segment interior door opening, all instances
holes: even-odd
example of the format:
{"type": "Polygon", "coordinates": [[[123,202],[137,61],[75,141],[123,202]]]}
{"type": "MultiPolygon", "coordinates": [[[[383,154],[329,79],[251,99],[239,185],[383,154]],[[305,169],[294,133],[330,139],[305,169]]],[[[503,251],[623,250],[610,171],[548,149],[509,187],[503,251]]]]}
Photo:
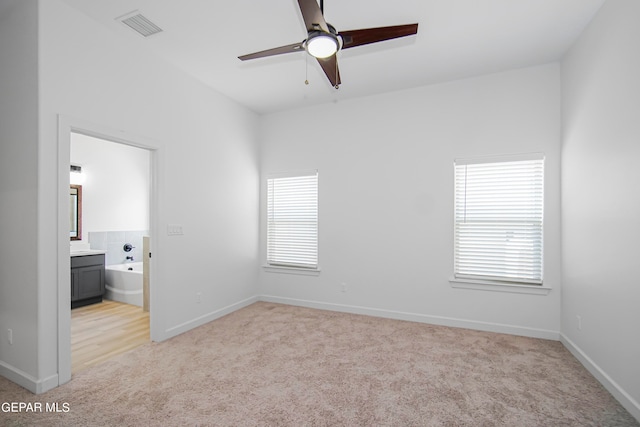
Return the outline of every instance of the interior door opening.
{"type": "Polygon", "coordinates": [[[159,252],[154,240],[157,208],[157,161],[160,144],[153,140],[60,115],[58,131],[59,172],[58,217],[58,386],[72,380],[72,373],[98,363],[150,340],[153,335],[155,314],[153,281],[154,267],[150,260],[151,251],[159,252]],[[119,283],[106,271],[113,268],[131,276],[137,274],[143,278],[142,288],[136,283],[134,292],[132,283],[119,283]],[[71,184],[81,188],[82,208],[74,207],[70,192],[71,184]],[[98,312],[102,325],[86,320],[98,312]],[[105,341],[99,345],[87,341],[97,336],[105,341]],[[78,178],[70,172],[82,172],[78,178]]]}
{"type": "Polygon", "coordinates": [[[81,190],[82,198],[72,196],[70,207],[71,238],[70,243],[71,269],[71,348],[72,374],[94,365],[149,341],[149,278],[148,257],[149,225],[150,187],[151,175],[150,171],[151,157],[149,150],[72,131],[70,141],[70,180],[76,191],[81,190]]]}

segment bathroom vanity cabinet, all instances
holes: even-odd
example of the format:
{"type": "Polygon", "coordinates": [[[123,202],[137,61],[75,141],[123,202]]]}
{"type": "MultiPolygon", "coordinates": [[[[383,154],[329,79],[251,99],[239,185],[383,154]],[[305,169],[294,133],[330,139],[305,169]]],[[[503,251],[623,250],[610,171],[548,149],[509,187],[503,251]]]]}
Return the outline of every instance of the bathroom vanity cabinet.
{"type": "Polygon", "coordinates": [[[101,302],[105,289],[105,254],[91,254],[93,255],[71,256],[71,308],[74,308],[94,303],[101,302]]]}

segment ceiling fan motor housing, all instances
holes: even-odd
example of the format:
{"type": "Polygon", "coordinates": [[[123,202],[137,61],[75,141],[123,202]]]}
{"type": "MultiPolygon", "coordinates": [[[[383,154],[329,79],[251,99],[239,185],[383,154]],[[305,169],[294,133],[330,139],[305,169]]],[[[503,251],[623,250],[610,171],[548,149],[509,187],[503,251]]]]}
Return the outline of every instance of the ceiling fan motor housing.
{"type": "Polygon", "coordinates": [[[308,54],[317,58],[326,58],[335,54],[342,46],[342,41],[336,29],[332,25],[327,23],[327,25],[329,32],[324,31],[321,29],[314,29],[309,31],[307,39],[304,42],[304,46],[308,54]]]}

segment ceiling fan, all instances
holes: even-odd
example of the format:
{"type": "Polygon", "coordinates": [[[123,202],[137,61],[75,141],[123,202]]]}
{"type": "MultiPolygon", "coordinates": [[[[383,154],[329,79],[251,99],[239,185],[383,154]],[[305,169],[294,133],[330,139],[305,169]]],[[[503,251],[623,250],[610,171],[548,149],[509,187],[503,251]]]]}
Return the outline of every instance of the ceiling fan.
{"type": "Polygon", "coordinates": [[[308,33],[307,38],[301,42],[257,52],[237,57],[242,61],[295,52],[304,51],[316,58],[331,84],[337,89],[341,83],[336,54],[339,50],[417,34],[418,24],[412,24],[343,31],[339,32],[330,24],[325,21],[324,14],[323,0],[318,4],[316,0],[298,0],[299,7],[308,33]]]}

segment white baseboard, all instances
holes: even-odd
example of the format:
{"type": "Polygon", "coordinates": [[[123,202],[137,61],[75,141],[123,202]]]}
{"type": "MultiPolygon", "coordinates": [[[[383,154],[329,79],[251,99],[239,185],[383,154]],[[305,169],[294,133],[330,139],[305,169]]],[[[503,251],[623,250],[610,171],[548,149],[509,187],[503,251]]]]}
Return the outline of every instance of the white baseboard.
{"type": "Polygon", "coordinates": [[[640,422],[640,403],[633,398],[601,368],[579,347],[564,334],[560,334],[560,341],[582,364],[614,397],[633,417],[640,422]]]}
{"type": "Polygon", "coordinates": [[[500,333],[537,338],[559,341],[559,332],[555,331],[518,326],[445,317],[420,314],[357,306],[321,302],[280,297],[265,295],[261,295],[258,300],[262,301],[278,303],[347,313],[358,314],[401,320],[445,326],[500,333]]]}
{"type": "Polygon", "coordinates": [[[189,321],[170,328],[166,329],[161,337],[156,341],[163,341],[188,331],[192,329],[205,324],[259,301],[258,296],[254,296],[206,314],[189,321]]]}
{"type": "Polygon", "coordinates": [[[59,386],[57,373],[44,379],[38,380],[32,376],[21,370],[10,365],[0,361],[0,376],[2,376],[17,384],[35,394],[40,394],[59,386]]]}

